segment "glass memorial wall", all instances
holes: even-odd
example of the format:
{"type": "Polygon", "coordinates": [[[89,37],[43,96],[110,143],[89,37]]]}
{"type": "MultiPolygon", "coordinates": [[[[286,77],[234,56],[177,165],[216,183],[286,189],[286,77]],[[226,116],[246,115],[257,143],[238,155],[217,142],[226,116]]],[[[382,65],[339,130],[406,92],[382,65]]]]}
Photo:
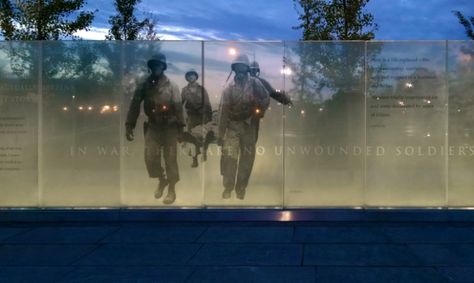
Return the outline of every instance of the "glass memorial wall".
{"type": "MultiPolygon", "coordinates": [[[[200,159],[202,155],[197,155],[195,146],[188,140],[179,144],[176,149],[178,169],[168,169],[168,160],[172,160],[172,150],[159,150],[159,140],[168,140],[173,134],[156,135],[157,140],[153,139],[154,135],[150,135],[153,131],[149,132],[150,142],[145,143],[145,132],[155,126],[147,124],[152,121],[146,115],[143,102],[140,109],[140,113],[134,131],[134,141],[128,141],[125,137],[125,132],[121,136],[123,150],[121,178],[123,204],[127,206],[164,206],[163,200],[167,194],[167,189],[164,190],[164,195],[158,200],[154,196],[160,180],[154,175],[151,179],[147,169],[151,170],[153,174],[162,169],[165,178],[170,179],[170,174],[178,174],[179,180],[176,184],[176,200],[171,206],[190,207],[197,207],[203,204],[203,173],[200,159]],[[146,158],[155,160],[157,164],[147,165],[146,158]],[[193,156],[197,159],[198,166],[193,168],[193,156]]],[[[160,52],[166,56],[166,69],[163,73],[175,87],[176,96],[181,99],[182,95],[186,90],[189,83],[186,81],[185,74],[190,71],[196,71],[198,79],[195,83],[203,86],[202,63],[202,42],[196,41],[143,41],[124,43],[123,76],[124,95],[121,107],[122,118],[121,127],[125,125],[134,95],[139,95],[142,91],[143,84],[150,75],[147,65],[150,59],[160,52]]],[[[172,110],[172,102],[168,96],[164,102],[155,109],[160,118],[166,116],[168,112],[172,110]]],[[[162,84],[166,96],[174,90],[170,85],[162,84]]],[[[186,114],[186,104],[180,105],[183,109],[185,122],[189,120],[186,114]]],[[[200,126],[202,118],[200,114],[197,119],[200,126]]],[[[192,129],[200,135],[202,130],[192,129]]]]}
{"type": "Polygon", "coordinates": [[[448,66],[447,67],[448,73],[447,77],[449,98],[448,137],[448,147],[447,151],[448,161],[448,206],[472,206],[474,197],[473,185],[474,181],[474,176],[471,171],[474,166],[474,98],[473,94],[474,86],[474,42],[449,41],[447,45],[448,66]]]}
{"type": "Polygon", "coordinates": [[[474,205],[474,195],[471,189],[474,179],[470,171],[474,167],[473,120],[474,43],[466,41],[408,42],[306,42],[98,41],[13,42],[2,41],[0,48],[0,207],[293,207],[468,207],[474,205]],[[158,188],[160,178],[175,184],[176,200],[170,201],[166,197],[170,191],[168,183],[160,196],[158,188]],[[165,79],[156,75],[166,59],[165,79]],[[184,126],[181,133],[177,124],[184,126]]]}
{"type": "Polygon", "coordinates": [[[42,92],[42,133],[40,169],[41,175],[41,187],[40,204],[46,206],[120,206],[120,137],[121,132],[120,115],[117,108],[120,103],[121,91],[120,56],[121,52],[120,45],[105,41],[51,41],[43,43],[42,92]]]}
{"type": "Polygon", "coordinates": [[[448,103],[446,84],[446,42],[368,42],[367,47],[367,65],[368,75],[367,79],[366,116],[367,143],[366,166],[366,200],[368,205],[379,206],[441,206],[445,204],[446,198],[447,166],[445,161],[448,103]]]}
{"type": "Polygon", "coordinates": [[[37,206],[39,191],[38,183],[39,179],[38,162],[38,135],[41,130],[39,126],[39,118],[41,114],[39,110],[41,95],[41,79],[38,75],[41,65],[40,42],[0,42],[0,196],[0,206],[20,207],[25,206],[37,206]]]}
{"type": "Polygon", "coordinates": [[[282,135],[282,105],[267,97],[267,101],[251,103],[247,102],[249,94],[253,92],[258,96],[260,92],[268,97],[271,91],[283,91],[282,61],[283,51],[283,46],[281,42],[211,42],[204,44],[204,70],[205,78],[204,85],[209,94],[212,109],[217,117],[215,125],[209,128],[215,132],[216,139],[222,139],[222,147],[217,146],[218,140],[210,144],[207,161],[203,163],[205,192],[204,199],[204,204],[208,206],[260,206],[281,207],[283,203],[283,155],[281,150],[283,142],[282,135]],[[249,75],[248,83],[239,83],[238,75],[231,68],[231,64],[245,61],[258,62],[259,72],[249,75]],[[219,123],[224,126],[219,129],[219,123]]]}
{"type": "Polygon", "coordinates": [[[292,96],[293,106],[285,109],[285,124],[284,128],[285,146],[285,205],[293,207],[330,206],[361,206],[363,202],[364,166],[364,85],[365,71],[364,42],[295,42],[285,44],[285,90],[292,96]]]}

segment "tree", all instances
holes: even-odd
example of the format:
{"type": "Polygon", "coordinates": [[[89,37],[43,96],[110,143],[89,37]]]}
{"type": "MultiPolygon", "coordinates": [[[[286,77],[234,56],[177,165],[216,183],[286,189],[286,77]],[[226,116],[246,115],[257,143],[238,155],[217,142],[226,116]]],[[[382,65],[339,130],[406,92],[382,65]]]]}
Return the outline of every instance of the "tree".
{"type": "Polygon", "coordinates": [[[152,13],[145,13],[146,15],[146,19],[148,20],[140,33],[139,32],[138,39],[141,40],[160,40],[160,39],[157,33],[156,28],[158,21],[158,19],[156,15],[152,13]]]}
{"type": "Polygon", "coordinates": [[[294,2],[300,6],[301,10],[295,7],[298,13],[299,19],[302,23],[298,26],[294,27],[296,29],[303,29],[303,40],[369,40],[373,39],[377,26],[374,22],[374,18],[372,14],[363,11],[370,0],[294,0],[294,2]]]}
{"type": "MultiPolygon", "coordinates": [[[[363,79],[365,59],[365,54],[362,44],[333,42],[310,43],[300,42],[292,50],[300,60],[297,65],[289,58],[288,63],[295,68],[295,74],[292,78],[298,95],[300,99],[316,101],[322,100],[321,91],[326,88],[336,92],[348,92],[363,79]]],[[[363,10],[370,0],[294,0],[301,24],[294,29],[303,29],[303,40],[323,40],[327,41],[338,40],[368,40],[373,39],[377,26],[372,15],[363,10]]]]}
{"type": "Polygon", "coordinates": [[[109,35],[106,36],[106,39],[111,40],[133,40],[137,39],[141,31],[146,28],[151,26],[153,31],[155,23],[146,18],[144,20],[140,21],[136,18],[135,13],[136,7],[142,0],[115,0],[114,4],[116,11],[117,9],[118,14],[110,17],[108,22],[112,25],[109,31],[109,35]]]}
{"type": "MultiPolygon", "coordinates": [[[[290,91],[295,99],[295,105],[300,105],[302,109],[317,109],[312,111],[305,111],[308,120],[314,128],[309,131],[321,133],[321,143],[336,144],[358,144],[362,139],[362,131],[358,131],[358,127],[363,124],[364,114],[363,109],[365,97],[364,90],[366,53],[364,42],[340,42],[336,40],[373,40],[377,26],[374,22],[374,16],[364,10],[370,0],[293,0],[301,23],[294,29],[303,29],[302,39],[306,41],[299,42],[290,47],[285,58],[285,63],[294,71],[291,77],[293,87],[290,91]],[[310,40],[324,40],[324,42],[306,42],[310,40]]],[[[373,57],[377,52],[370,52],[373,57]]]]}
{"type": "Polygon", "coordinates": [[[39,68],[38,59],[40,49],[44,51],[42,55],[43,67],[44,74],[47,76],[56,74],[66,67],[70,70],[74,69],[78,66],[77,61],[84,58],[70,57],[73,48],[68,48],[61,42],[39,44],[32,42],[18,42],[29,40],[58,40],[64,38],[68,38],[77,39],[74,33],[80,30],[87,29],[91,24],[94,17],[94,12],[88,11],[77,12],[87,3],[83,0],[18,0],[14,1],[10,0],[0,0],[0,31],[3,37],[7,40],[16,40],[16,43],[13,42],[1,45],[0,47],[9,57],[12,71],[16,76],[24,78],[30,76],[37,76],[39,68]],[[52,51],[49,47],[54,45],[55,51],[55,55],[51,56],[52,51]]]}
{"type": "Polygon", "coordinates": [[[464,16],[460,11],[453,11],[453,14],[458,18],[459,22],[465,29],[467,35],[470,39],[474,40],[474,16],[468,17],[464,16]]]}
{"type": "Polygon", "coordinates": [[[10,0],[0,0],[0,29],[1,33],[6,40],[57,40],[63,37],[70,37],[75,38],[74,33],[80,30],[87,29],[91,24],[94,17],[94,12],[88,11],[81,11],[77,16],[73,17],[73,14],[82,8],[86,4],[84,0],[18,0],[14,1],[10,0]]]}

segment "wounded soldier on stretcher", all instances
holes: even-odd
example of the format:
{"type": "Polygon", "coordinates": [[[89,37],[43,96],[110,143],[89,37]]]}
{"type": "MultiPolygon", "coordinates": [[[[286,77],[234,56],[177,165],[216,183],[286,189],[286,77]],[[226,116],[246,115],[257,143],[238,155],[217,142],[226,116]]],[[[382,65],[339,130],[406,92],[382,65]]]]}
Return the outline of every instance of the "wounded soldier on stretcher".
{"type": "Polygon", "coordinates": [[[198,157],[201,152],[202,147],[202,160],[205,161],[207,160],[207,152],[209,144],[217,142],[216,134],[217,130],[217,121],[218,111],[212,111],[212,119],[208,122],[204,124],[200,124],[190,129],[182,134],[182,142],[189,143],[194,145],[194,153],[190,149],[189,154],[193,159],[191,167],[198,167],[198,157]]]}

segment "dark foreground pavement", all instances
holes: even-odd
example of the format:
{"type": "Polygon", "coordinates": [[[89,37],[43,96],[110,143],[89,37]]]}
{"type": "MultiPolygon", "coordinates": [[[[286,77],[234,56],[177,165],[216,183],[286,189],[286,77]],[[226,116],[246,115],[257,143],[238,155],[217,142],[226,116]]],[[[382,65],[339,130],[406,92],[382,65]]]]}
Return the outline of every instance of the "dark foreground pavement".
{"type": "Polygon", "coordinates": [[[5,222],[0,224],[0,282],[330,282],[474,282],[474,222],[412,222],[369,222],[357,221],[349,222],[178,222],[112,222],[54,222],[32,223],[5,222]]]}

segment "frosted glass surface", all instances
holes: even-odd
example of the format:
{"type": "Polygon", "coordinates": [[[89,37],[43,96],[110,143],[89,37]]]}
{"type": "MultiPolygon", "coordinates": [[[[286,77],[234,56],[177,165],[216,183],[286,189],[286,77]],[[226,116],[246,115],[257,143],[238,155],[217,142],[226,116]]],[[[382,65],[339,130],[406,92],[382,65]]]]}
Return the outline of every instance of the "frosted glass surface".
{"type": "Polygon", "coordinates": [[[345,43],[311,42],[299,43],[287,43],[285,56],[288,67],[293,71],[286,75],[286,89],[294,99],[294,106],[285,112],[285,205],[298,207],[315,206],[361,206],[363,197],[364,150],[364,42],[345,43]]]}
{"type": "Polygon", "coordinates": [[[471,42],[448,42],[448,49],[449,116],[449,146],[448,150],[449,162],[448,205],[453,206],[473,206],[474,192],[473,188],[474,180],[474,175],[471,173],[474,166],[474,119],[474,98],[473,94],[474,84],[474,44],[471,42]]]}
{"type": "MultiPolygon", "coordinates": [[[[192,207],[201,206],[203,197],[202,178],[203,174],[202,155],[197,156],[199,167],[191,167],[193,161],[192,156],[195,152],[195,146],[189,142],[177,144],[177,156],[179,180],[176,184],[176,201],[170,205],[164,205],[163,200],[166,196],[168,188],[164,190],[163,198],[157,199],[153,195],[160,181],[156,178],[150,178],[145,164],[144,153],[145,149],[144,130],[144,125],[149,119],[144,112],[142,103],[140,113],[134,133],[136,139],[131,142],[125,140],[125,133],[121,136],[123,145],[127,150],[127,154],[123,156],[122,171],[122,198],[125,206],[187,206],[192,207]]],[[[180,97],[183,88],[188,84],[185,78],[185,73],[193,69],[198,73],[197,83],[202,84],[203,77],[202,72],[202,42],[177,41],[175,42],[129,42],[125,45],[124,68],[124,99],[122,103],[122,127],[124,127],[131,100],[136,90],[149,76],[147,61],[153,56],[160,53],[166,56],[167,68],[164,73],[173,84],[177,86],[180,97]]],[[[166,166],[162,149],[160,149],[161,158],[157,153],[156,159],[160,160],[166,176],[166,166]]]]}
{"type": "MultiPolygon", "coordinates": [[[[205,175],[204,184],[205,191],[204,198],[204,204],[208,206],[224,206],[228,207],[249,206],[255,207],[272,206],[283,206],[283,160],[282,147],[283,143],[282,132],[282,106],[272,99],[262,118],[257,126],[251,121],[237,121],[237,119],[231,118],[233,125],[226,128],[223,148],[213,144],[209,147],[209,157],[204,168],[205,175]],[[243,200],[237,197],[237,187],[246,181],[239,181],[239,174],[245,175],[245,170],[250,166],[250,175],[243,200]],[[224,187],[223,172],[225,171],[230,181],[233,172],[235,176],[235,183],[229,198],[223,198],[224,187]],[[232,165],[221,164],[223,150],[228,150],[228,154],[236,153],[236,169],[231,169],[232,165]],[[251,155],[253,143],[255,147],[255,158],[251,167],[251,157],[242,157],[246,155],[251,155]],[[232,135],[230,129],[239,128],[238,134],[232,135]],[[257,134],[253,138],[251,132],[256,130],[257,134]],[[256,143],[251,142],[255,137],[256,143]],[[235,147],[229,145],[234,143],[235,147]]],[[[205,55],[204,59],[205,79],[204,84],[208,91],[213,109],[217,110],[223,106],[229,106],[233,103],[238,103],[236,99],[231,102],[223,102],[222,97],[225,89],[234,84],[234,73],[230,74],[232,62],[242,55],[246,55],[250,62],[258,61],[260,69],[260,78],[264,79],[276,90],[283,90],[282,62],[283,50],[283,43],[247,43],[225,42],[207,42],[205,46],[205,55]]],[[[259,86],[253,86],[254,91],[258,92],[259,86]]],[[[237,92],[232,94],[236,97],[241,95],[237,92]]],[[[246,110],[255,106],[244,106],[246,110]]],[[[256,113],[251,116],[255,117],[256,113]]]]}
{"type": "Polygon", "coordinates": [[[120,206],[120,113],[118,109],[120,103],[121,85],[120,62],[120,45],[114,42],[93,42],[89,41],[73,42],[44,42],[43,71],[43,108],[42,179],[42,193],[41,204],[45,206],[120,206]]]}
{"type": "Polygon", "coordinates": [[[0,42],[0,196],[0,206],[38,206],[38,113],[39,99],[38,90],[39,46],[38,42],[0,42]]]}
{"type": "Polygon", "coordinates": [[[375,206],[440,206],[445,204],[447,175],[446,174],[447,92],[445,81],[445,42],[399,42],[375,43],[368,42],[367,53],[369,72],[367,90],[367,147],[371,149],[371,153],[367,155],[367,179],[366,200],[368,205],[375,206]]]}
{"type": "MultiPolygon", "coordinates": [[[[469,41],[312,42],[148,41],[56,41],[30,42],[0,41],[0,207],[163,207],[186,208],[223,207],[227,208],[250,207],[468,207],[474,205],[473,176],[474,158],[474,101],[472,97],[474,69],[474,44],[469,41]],[[150,146],[146,146],[145,124],[151,120],[141,101],[133,141],[126,140],[126,125],[134,96],[151,74],[148,61],[159,54],[166,56],[166,75],[176,94],[175,106],[183,112],[183,132],[176,144],[177,170],[168,168],[162,148],[150,159],[150,146]],[[155,169],[150,175],[150,160],[163,167],[164,177],[178,176],[175,202],[164,204],[167,188],[159,199],[155,195],[159,180],[155,169]],[[236,77],[231,64],[258,62],[260,72],[255,76],[236,77]],[[207,96],[186,96],[190,86],[185,73],[198,74],[197,84],[204,87],[207,96]],[[194,110],[191,102],[211,107],[202,113],[194,110]],[[292,105],[286,105],[276,98],[291,99],[292,105]]],[[[165,135],[158,126],[152,130],[158,135],[165,135]]]]}

